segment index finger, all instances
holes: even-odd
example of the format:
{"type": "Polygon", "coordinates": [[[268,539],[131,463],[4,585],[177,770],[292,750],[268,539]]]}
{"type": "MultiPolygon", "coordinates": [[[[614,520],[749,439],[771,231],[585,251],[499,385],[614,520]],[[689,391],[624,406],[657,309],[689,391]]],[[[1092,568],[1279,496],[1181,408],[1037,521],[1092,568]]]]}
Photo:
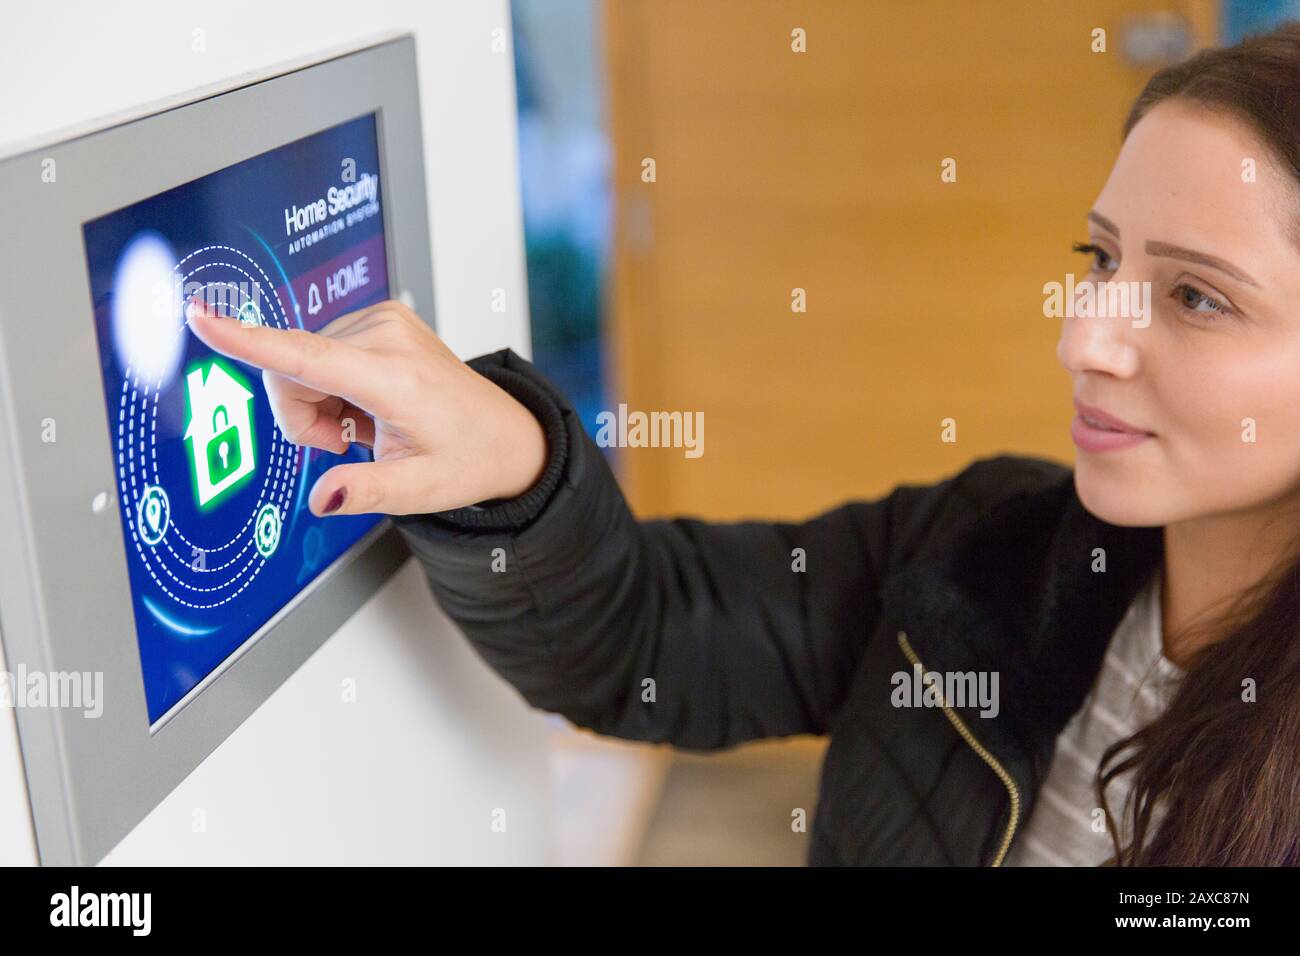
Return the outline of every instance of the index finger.
{"type": "Polygon", "coordinates": [[[187,321],[197,336],[212,349],[230,357],[277,373],[314,389],[342,397],[373,413],[383,414],[384,391],[381,378],[367,361],[363,350],[329,337],[298,329],[282,329],[259,325],[244,325],[236,319],[218,316],[200,301],[193,300],[186,307],[187,321]]]}

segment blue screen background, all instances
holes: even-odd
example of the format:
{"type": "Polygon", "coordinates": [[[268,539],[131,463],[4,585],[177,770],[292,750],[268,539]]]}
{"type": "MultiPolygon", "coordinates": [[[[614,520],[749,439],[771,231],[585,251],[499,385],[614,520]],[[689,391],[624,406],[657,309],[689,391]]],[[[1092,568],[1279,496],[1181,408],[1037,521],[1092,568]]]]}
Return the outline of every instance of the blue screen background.
{"type": "MultiPolygon", "coordinates": [[[[257,368],[220,359],[254,393],[249,421],[254,435],[253,475],[217,502],[199,507],[187,427],[186,371],[218,358],[177,319],[168,373],[141,376],[123,346],[138,324],[126,307],[136,264],[165,249],[187,291],[239,286],[253,297],[265,324],[316,330],[335,317],[390,297],[380,195],[296,232],[286,222],[286,209],[304,206],[366,176],[380,177],[375,115],[368,115],[304,138],[87,223],[84,236],[109,425],[117,467],[118,508],[123,527],[149,723],[155,723],[381,519],[373,515],[315,518],[305,506],[315,479],[338,462],[370,459],[369,450],[355,445],[345,457],[290,445],[276,428],[257,368]],[[279,509],[280,540],[268,558],[257,549],[255,515],[269,502],[279,509]],[[150,487],[162,488],[167,502],[166,521],[148,524],[140,509],[150,487]],[[151,544],[145,539],[166,528],[161,540],[151,544]]],[[[232,314],[243,298],[212,295],[220,310],[232,314]]]]}

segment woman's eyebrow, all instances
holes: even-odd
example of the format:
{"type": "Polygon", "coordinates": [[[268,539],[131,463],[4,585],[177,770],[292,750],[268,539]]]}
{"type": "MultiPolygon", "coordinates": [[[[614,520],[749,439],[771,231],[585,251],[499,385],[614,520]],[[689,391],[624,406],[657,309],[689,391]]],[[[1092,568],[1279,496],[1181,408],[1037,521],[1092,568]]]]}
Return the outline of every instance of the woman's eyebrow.
{"type": "Polygon", "coordinates": [[[1148,255],[1174,258],[1205,265],[1218,270],[1237,280],[1258,288],[1260,284],[1251,277],[1224,260],[1214,256],[1157,240],[1148,240],[1144,248],[1148,255]]]}
{"type": "Polygon", "coordinates": [[[1088,212],[1087,218],[1097,223],[1119,239],[1121,235],[1119,227],[1113,222],[1094,210],[1088,212]]]}

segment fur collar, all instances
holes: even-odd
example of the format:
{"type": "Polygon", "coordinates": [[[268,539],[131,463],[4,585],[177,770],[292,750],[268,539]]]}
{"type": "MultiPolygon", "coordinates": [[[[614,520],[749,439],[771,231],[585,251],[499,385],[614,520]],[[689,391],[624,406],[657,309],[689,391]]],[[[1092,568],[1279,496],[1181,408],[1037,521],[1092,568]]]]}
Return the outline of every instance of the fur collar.
{"type": "Polygon", "coordinates": [[[1000,713],[983,719],[975,706],[957,710],[972,733],[1000,760],[1025,791],[1032,794],[1046,774],[1057,735],[1082,704],[1097,675],[1110,638],[1131,603],[1157,567],[1164,548],[1160,527],[1121,527],[1108,524],[1086,511],[1075,493],[1072,470],[1046,487],[1019,493],[999,503],[940,553],[914,561],[887,580],[882,593],[884,613],[894,633],[902,630],[927,671],[998,671],[1000,713]],[[1105,551],[1105,572],[1093,572],[1096,548],[1105,551]]]}

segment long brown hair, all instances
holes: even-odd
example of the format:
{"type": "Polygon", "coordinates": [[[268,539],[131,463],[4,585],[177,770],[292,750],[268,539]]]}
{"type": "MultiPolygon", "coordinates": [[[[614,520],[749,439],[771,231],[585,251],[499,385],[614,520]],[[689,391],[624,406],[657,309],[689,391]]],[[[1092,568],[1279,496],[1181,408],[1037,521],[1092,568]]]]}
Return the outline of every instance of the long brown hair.
{"type": "MultiPolygon", "coordinates": [[[[1120,865],[1300,865],[1300,553],[1293,553],[1257,585],[1237,597],[1225,611],[1196,625],[1197,633],[1214,637],[1192,656],[1168,709],[1144,729],[1106,749],[1096,776],[1096,788],[1120,865]],[[1131,770],[1133,789],[1121,812],[1131,837],[1125,846],[1106,800],[1106,784],[1131,770]]],[[[1297,183],[1296,234],[1300,238],[1300,23],[1291,23],[1228,47],[1205,50],[1154,75],[1136,100],[1123,126],[1124,137],[1156,104],[1175,96],[1244,121],[1264,142],[1275,160],[1291,172],[1297,183]]]]}

